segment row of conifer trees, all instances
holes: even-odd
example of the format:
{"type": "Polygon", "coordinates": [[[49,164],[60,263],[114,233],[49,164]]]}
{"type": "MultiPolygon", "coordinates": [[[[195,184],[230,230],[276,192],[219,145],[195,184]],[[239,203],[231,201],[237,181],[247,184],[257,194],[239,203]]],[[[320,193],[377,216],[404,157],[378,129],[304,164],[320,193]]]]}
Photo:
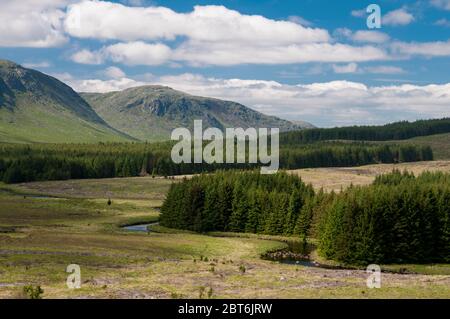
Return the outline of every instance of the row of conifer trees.
{"type": "Polygon", "coordinates": [[[446,262],[450,261],[450,174],[434,173],[425,173],[416,178],[413,174],[396,172],[378,177],[372,185],[360,187],[352,187],[330,199],[322,218],[318,233],[320,241],[319,247],[322,255],[328,258],[349,263],[395,263],[446,262]]]}
{"type": "MultiPolygon", "coordinates": [[[[142,143],[112,143],[110,144],[56,144],[34,145],[16,145],[8,144],[0,145],[0,179],[7,183],[14,183],[43,180],[56,180],[94,178],[126,177],[151,174],[165,176],[191,174],[216,171],[222,169],[249,169],[257,167],[257,164],[227,164],[187,163],[175,164],[170,157],[171,143],[146,144],[142,143]]],[[[320,143],[312,145],[292,146],[281,146],[280,153],[280,167],[288,169],[315,167],[350,166],[378,163],[391,163],[429,160],[433,160],[433,153],[430,147],[421,147],[404,145],[396,146],[344,143],[320,143]]]]}
{"type": "Polygon", "coordinates": [[[327,258],[351,264],[423,262],[435,262],[450,261],[450,174],[426,173],[417,178],[407,173],[394,172],[377,178],[372,185],[361,187],[352,187],[340,193],[315,192],[310,185],[306,185],[296,176],[280,173],[273,175],[261,175],[257,172],[246,172],[234,171],[198,176],[173,184],[161,210],[161,225],[168,227],[200,232],[217,231],[243,232],[275,235],[298,236],[304,240],[312,237],[318,239],[318,247],[320,254],[327,258]]]}

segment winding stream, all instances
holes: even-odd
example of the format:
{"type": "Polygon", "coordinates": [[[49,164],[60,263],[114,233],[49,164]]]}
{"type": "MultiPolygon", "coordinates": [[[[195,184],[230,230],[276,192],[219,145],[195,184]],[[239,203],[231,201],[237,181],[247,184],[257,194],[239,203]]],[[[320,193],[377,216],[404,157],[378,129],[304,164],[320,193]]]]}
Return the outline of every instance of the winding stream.
{"type": "MultiPolygon", "coordinates": [[[[320,264],[317,262],[309,259],[303,258],[292,258],[288,257],[280,258],[275,258],[269,254],[262,259],[276,261],[283,264],[298,265],[308,267],[333,268],[331,269],[341,269],[340,267],[336,267],[325,265],[320,264]]],[[[126,226],[122,226],[121,229],[131,232],[142,233],[148,233],[152,231],[147,228],[150,226],[159,224],[159,222],[152,222],[154,223],[139,224],[126,226]]],[[[299,249],[295,243],[290,243],[288,243],[289,249],[286,251],[298,253],[299,249]]]]}

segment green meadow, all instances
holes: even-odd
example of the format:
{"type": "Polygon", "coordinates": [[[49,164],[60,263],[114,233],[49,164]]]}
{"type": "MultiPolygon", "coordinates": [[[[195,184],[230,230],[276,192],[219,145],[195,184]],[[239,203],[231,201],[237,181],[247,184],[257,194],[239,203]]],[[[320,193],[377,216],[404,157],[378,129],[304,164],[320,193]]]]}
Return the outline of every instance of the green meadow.
{"type": "Polygon", "coordinates": [[[382,274],[382,289],[368,289],[366,285],[367,274],[364,269],[330,269],[283,264],[261,259],[263,253],[288,247],[284,241],[298,239],[272,236],[221,233],[203,234],[168,229],[158,226],[152,227],[150,233],[136,233],[123,230],[120,226],[141,223],[151,223],[158,220],[159,209],[171,183],[178,181],[163,178],[138,177],[134,178],[37,182],[12,185],[0,184],[0,298],[22,298],[24,286],[41,286],[44,298],[447,298],[450,293],[450,265],[396,265],[382,266],[387,272],[382,274]],[[66,268],[69,264],[78,264],[81,268],[81,289],[68,289],[66,268]]]}

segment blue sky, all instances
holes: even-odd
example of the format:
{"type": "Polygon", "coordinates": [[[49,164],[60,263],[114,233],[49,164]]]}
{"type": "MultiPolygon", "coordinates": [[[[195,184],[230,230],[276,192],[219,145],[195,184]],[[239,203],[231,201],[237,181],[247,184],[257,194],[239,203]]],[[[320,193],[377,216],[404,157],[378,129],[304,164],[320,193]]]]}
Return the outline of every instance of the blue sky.
{"type": "Polygon", "coordinates": [[[370,1],[292,0],[239,1],[235,0],[211,1],[156,1],[134,0],[112,1],[50,0],[3,0],[0,4],[0,58],[11,60],[59,78],[79,91],[108,91],[148,84],[164,84],[192,94],[205,95],[237,101],[262,112],[293,120],[306,120],[320,126],[360,124],[380,124],[393,121],[450,116],[450,0],[411,1],[391,0],[370,1]],[[372,3],[380,5],[382,17],[380,29],[368,30],[366,7],[372,3]]]}

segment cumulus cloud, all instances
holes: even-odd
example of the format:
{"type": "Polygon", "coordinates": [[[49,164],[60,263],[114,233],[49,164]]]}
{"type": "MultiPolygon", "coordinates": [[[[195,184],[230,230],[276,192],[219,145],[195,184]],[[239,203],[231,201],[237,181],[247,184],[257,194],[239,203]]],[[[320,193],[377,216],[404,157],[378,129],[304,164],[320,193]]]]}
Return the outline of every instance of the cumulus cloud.
{"type": "Polygon", "coordinates": [[[138,81],[124,77],[125,78],[104,80],[97,79],[75,80],[66,80],[66,82],[79,92],[98,92],[102,93],[123,90],[129,88],[145,85],[148,83],[138,81]]]}
{"type": "Polygon", "coordinates": [[[354,32],[347,28],[337,28],[333,33],[335,40],[349,40],[354,42],[363,43],[367,43],[380,44],[389,42],[390,38],[388,34],[378,31],[366,30],[361,30],[354,32]]]}
{"type": "Polygon", "coordinates": [[[102,53],[100,52],[93,52],[86,49],[84,49],[74,53],[71,57],[72,61],[82,64],[98,65],[103,63],[105,59],[102,53]]]}
{"type": "Polygon", "coordinates": [[[72,0],[23,0],[19,1],[11,0],[2,0],[0,3],[0,47],[32,47],[36,48],[53,47],[60,46],[68,41],[62,29],[63,20],[65,16],[63,9],[72,0]]]}
{"type": "Polygon", "coordinates": [[[384,25],[396,26],[400,26],[407,25],[414,21],[415,17],[404,8],[401,8],[396,10],[388,12],[387,14],[383,16],[382,21],[384,25]]]}
{"type": "MultiPolygon", "coordinates": [[[[369,46],[355,46],[339,43],[332,43],[328,30],[312,27],[310,22],[298,16],[289,17],[288,20],[274,20],[258,15],[247,15],[223,6],[208,5],[204,6],[195,6],[191,12],[180,13],[162,6],[140,7],[128,6],[118,3],[102,1],[56,0],[27,0],[21,1],[3,0],[0,5],[0,17],[3,22],[0,26],[1,33],[0,46],[15,46],[48,47],[60,45],[68,41],[67,35],[78,38],[87,38],[101,40],[115,40],[119,42],[96,50],[82,49],[72,55],[72,60],[78,63],[89,64],[101,64],[108,60],[126,64],[158,65],[168,62],[184,62],[194,65],[231,65],[251,63],[272,64],[314,62],[358,62],[385,59],[387,54],[380,48],[369,46]]],[[[371,36],[366,42],[376,43],[371,36]]],[[[141,6],[145,2],[132,2],[141,6]]],[[[360,34],[356,34],[357,39],[362,39],[360,34]]]]}
{"type": "Polygon", "coordinates": [[[284,84],[274,81],[209,78],[194,74],[182,74],[178,75],[157,77],[151,76],[141,81],[128,78],[115,79],[103,81],[99,80],[77,80],[73,79],[66,81],[78,91],[97,91],[101,92],[121,90],[130,87],[152,84],[166,85],[191,94],[225,99],[239,102],[261,112],[293,120],[306,120],[320,126],[335,126],[359,124],[380,124],[400,120],[414,120],[420,118],[433,118],[450,116],[450,84],[418,86],[409,84],[388,86],[375,86],[371,87],[361,83],[345,81],[291,85],[284,84]]]}
{"type": "Polygon", "coordinates": [[[387,54],[381,49],[370,46],[355,47],[350,45],[338,43],[334,44],[328,43],[317,43],[283,46],[260,47],[256,45],[244,44],[237,48],[233,44],[227,43],[217,43],[208,45],[202,42],[196,42],[188,41],[176,49],[173,56],[175,60],[188,62],[194,65],[219,65],[256,64],[286,64],[316,62],[356,62],[380,60],[387,59],[387,54]]]}
{"type": "Polygon", "coordinates": [[[307,27],[309,23],[299,17],[290,17],[290,21],[278,21],[255,15],[246,15],[222,6],[195,6],[192,12],[180,13],[164,7],[127,7],[121,4],[101,1],[76,3],[69,7],[66,21],[80,20],[78,24],[70,23],[65,24],[66,31],[72,36],[80,38],[90,38],[120,41],[117,44],[103,48],[89,55],[86,51],[73,56],[73,60],[86,63],[95,63],[107,59],[122,63],[138,65],[156,65],[168,62],[185,62],[193,66],[206,65],[217,65],[224,66],[242,64],[283,64],[313,62],[356,62],[386,59],[386,54],[382,49],[372,46],[355,46],[339,43],[331,43],[331,37],[326,29],[307,27]]]}
{"type": "Polygon", "coordinates": [[[385,43],[389,41],[390,40],[390,36],[385,33],[378,31],[370,31],[360,30],[351,35],[351,39],[354,41],[358,42],[375,43],[385,43]]]}
{"type": "Polygon", "coordinates": [[[450,40],[446,41],[426,42],[412,42],[408,43],[404,42],[396,42],[391,45],[391,48],[395,54],[399,54],[408,57],[408,56],[417,55],[428,57],[435,57],[450,56],[450,40]]]}
{"type": "Polygon", "coordinates": [[[72,61],[82,64],[103,64],[107,59],[116,63],[121,63],[129,65],[150,65],[148,66],[164,64],[170,57],[172,53],[170,48],[163,44],[158,43],[154,44],[149,44],[139,41],[138,42],[120,43],[103,47],[100,50],[92,51],[84,49],[73,54],[71,57],[72,61]]]}
{"type": "Polygon", "coordinates": [[[133,65],[159,65],[165,63],[170,58],[171,50],[168,46],[159,43],[153,44],[149,44],[142,42],[133,42],[129,43],[118,43],[104,48],[102,53],[116,63],[123,63],[133,65]]]}
{"type": "Polygon", "coordinates": [[[185,62],[193,66],[211,65],[226,66],[245,64],[286,64],[316,62],[348,62],[352,61],[361,62],[387,59],[387,54],[381,49],[370,46],[355,47],[345,44],[317,43],[283,46],[277,46],[261,47],[250,43],[241,45],[237,48],[235,44],[229,43],[211,43],[188,41],[173,49],[162,43],[151,44],[138,41],[137,42],[119,43],[104,47],[96,51],[82,50],[72,55],[72,60],[78,63],[89,64],[100,64],[106,60],[131,65],[159,65],[169,62],[185,62]]]}
{"type": "Polygon", "coordinates": [[[120,68],[113,66],[106,68],[103,73],[105,74],[105,76],[111,79],[116,79],[125,78],[126,76],[126,75],[120,68]]]}
{"type": "Polygon", "coordinates": [[[76,20],[79,16],[80,23],[77,27],[71,23],[65,24],[66,30],[70,35],[81,38],[111,39],[123,41],[150,40],[172,40],[179,36],[183,36],[196,41],[229,41],[242,43],[247,41],[273,45],[282,44],[316,42],[324,42],[329,40],[329,35],[327,31],[322,29],[306,28],[299,24],[288,21],[278,21],[255,15],[243,15],[237,11],[228,9],[223,6],[195,6],[193,11],[188,13],[178,13],[168,8],[162,7],[128,7],[117,3],[98,1],[86,1],[69,6],[67,16],[68,21],[76,20]]]}

